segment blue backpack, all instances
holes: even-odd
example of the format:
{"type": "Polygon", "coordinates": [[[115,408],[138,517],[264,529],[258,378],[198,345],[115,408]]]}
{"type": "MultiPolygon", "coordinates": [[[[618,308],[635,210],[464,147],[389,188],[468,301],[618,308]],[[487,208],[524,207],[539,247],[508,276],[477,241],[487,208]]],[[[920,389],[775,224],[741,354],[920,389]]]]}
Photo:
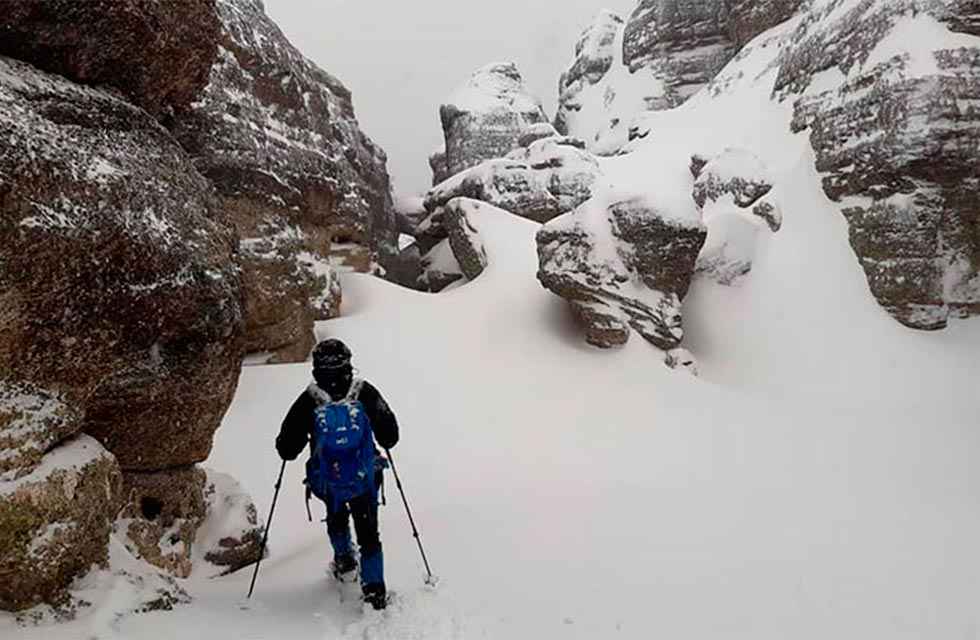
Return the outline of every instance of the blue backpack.
{"type": "Polygon", "coordinates": [[[320,396],[322,401],[314,412],[313,452],[306,465],[306,482],[311,492],[322,500],[332,500],[335,506],[369,492],[375,493],[374,474],[375,443],[370,421],[358,397],[363,381],[354,380],[346,398],[336,403],[320,396]]]}

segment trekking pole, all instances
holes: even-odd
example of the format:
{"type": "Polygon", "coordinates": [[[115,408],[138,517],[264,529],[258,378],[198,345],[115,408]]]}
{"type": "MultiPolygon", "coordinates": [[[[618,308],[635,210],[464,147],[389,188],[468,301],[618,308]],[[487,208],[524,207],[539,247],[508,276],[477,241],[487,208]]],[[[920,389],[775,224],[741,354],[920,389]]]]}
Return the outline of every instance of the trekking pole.
{"type": "Polygon", "coordinates": [[[261,561],[264,555],[268,537],[268,534],[272,519],[286,464],[284,459],[276,482],[274,495],[267,522],[263,534],[260,550],[259,557],[256,563],[247,597],[250,598],[253,592],[261,561]]]}
{"type": "Polygon", "coordinates": [[[421,541],[420,535],[416,526],[395,465],[391,451],[386,448],[385,450],[393,472],[397,487],[401,495],[412,530],[415,539],[417,543],[427,574],[425,584],[433,586],[438,582],[438,578],[432,574],[421,541]]]}

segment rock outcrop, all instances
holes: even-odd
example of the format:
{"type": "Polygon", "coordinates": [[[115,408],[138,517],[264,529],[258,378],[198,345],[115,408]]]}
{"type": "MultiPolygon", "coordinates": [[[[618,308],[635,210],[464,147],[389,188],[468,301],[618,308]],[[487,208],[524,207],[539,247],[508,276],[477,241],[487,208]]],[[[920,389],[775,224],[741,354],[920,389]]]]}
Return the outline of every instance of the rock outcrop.
{"type": "Polygon", "coordinates": [[[478,201],[465,198],[459,198],[449,201],[445,207],[443,223],[447,230],[450,246],[463,274],[467,279],[472,280],[479,276],[487,265],[487,255],[478,231],[472,220],[474,213],[480,210],[485,204],[478,201]]]}
{"type": "Polygon", "coordinates": [[[820,0],[811,6],[781,58],[775,93],[780,97],[797,99],[793,130],[808,130],[826,195],[840,204],[850,230],[850,240],[877,301],[900,322],[916,329],[941,329],[950,318],[980,314],[980,129],[980,48],[975,37],[948,34],[942,23],[955,30],[974,32],[977,22],[976,3],[867,0],[850,7],[837,0],[820,0]],[[813,89],[820,74],[819,89],[813,89]]]}
{"type": "Polygon", "coordinates": [[[203,470],[193,466],[148,473],[125,473],[124,492],[126,505],[117,524],[118,531],[132,554],[177,577],[184,578],[189,577],[192,567],[192,547],[198,528],[206,513],[204,490],[206,476],[203,470]]]}
{"type": "Polygon", "coordinates": [[[83,415],[76,405],[57,393],[30,383],[0,379],[0,480],[11,480],[27,474],[38,465],[45,454],[55,446],[81,430],[83,415]]]}
{"type": "Polygon", "coordinates": [[[595,84],[602,80],[618,58],[615,47],[619,33],[623,30],[624,21],[621,17],[607,10],[602,10],[597,16],[593,24],[584,30],[576,44],[574,58],[568,69],[561,74],[559,81],[558,101],[559,105],[555,118],[554,126],[561,134],[568,134],[568,114],[583,109],[578,97],[584,88],[595,84]]]}
{"type": "Polygon", "coordinates": [[[606,348],[626,343],[632,328],[660,349],[669,350],[678,346],[683,336],[680,304],[687,291],[707,232],[692,201],[688,209],[666,210],[648,197],[606,197],[602,193],[571,213],[545,224],[537,235],[539,266],[538,278],[545,287],[568,301],[573,311],[583,321],[587,340],[594,345],[606,348]]]}
{"type": "Polygon", "coordinates": [[[308,266],[311,261],[327,266],[338,245],[347,245],[346,258],[359,270],[368,270],[374,260],[384,266],[397,253],[397,236],[384,153],[358,128],[349,91],[337,80],[304,57],[265,14],[260,0],[217,0],[221,31],[217,60],[211,70],[207,86],[189,109],[179,113],[171,128],[202,173],[216,185],[221,204],[241,236],[247,307],[246,349],[272,352],[275,361],[293,361],[305,358],[313,341],[312,320],[326,317],[339,301],[318,305],[313,303],[329,286],[329,281],[308,266]]]}
{"type": "Polygon", "coordinates": [[[128,100],[154,115],[169,117],[173,110],[187,107],[197,96],[206,83],[217,49],[219,26],[214,0],[182,0],[178,2],[160,2],[156,0],[114,0],[109,7],[106,3],[70,0],[3,0],[0,4],[0,54],[28,62],[38,68],[86,84],[111,86],[121,91],[128,100]]]}
{"type": "Polygon", "coordinates": [[[728,0],[642,0],[626,23],[623,44],[623,63],[633,72],[643,68],[650,69],[662,83],[662,95],[656,104],[649,105],[655,110],[676,107],[707,84],[735,54],[735,46],[728,34],[728,0]]]}
{"type": "Polygon", "coordinates": [[[187,578],[194,569],[212,575],[230,572],[256,561],[259,557],[262,529],[258,524],[255,506],[239,484],[229,476],[193,466],[151,473],[126,473],[124,479],[125,505],[115,526],[118,534],[132,554],[176,577],[187,578]],[[201,560],[214,568],[201,567],[201,560]]]}
{"type": "Polygon", "coordinates": [[[788,19],[799,10],[803,0],[642,0],[625,23],[612,13],[601,12],[591,27],[584,32],[576,48],[575,57],[561,79],[555,124],[561,132],[585,140],[590,151],[599,155],[615,155],[638,134],[634,131],[635,120],[642,112],[669,109],[678,106],[713,80],[718,72],[754,37],[788,19]]]}
{"type": "Polygon", "coordinates": [[[529,147],[515,149],[504,158],[489,160],[457,174],[430,190],[423,201],[426,210],[432,212],[455,198],[464,197],[483,201],[534,221],[544,222],[573,209],[591,196],[593,186],[601,172],[595,157],[582,149],[585,143],[571,138],[557,136],[535,139],[532,135],[529,147]]]}
{"type": "Polygon", "coordinates": [[[120,492],[120,473],[113,456],[93,439],[79,434],[44,455],[31,472],[16,479],[0,481],[0,577],[0,609],[22,610],[43,602],[59,604],[66,598],[65,589],[73,579],[89,570],[92,565],[105,564],[111,523],[117,511],[120,492]]]}
{"type": "Polygon", "coordinates": [[[772,182],[767,169],[758,157],[744,149],[728,149],[710,160],[695,156],[692,160],[691,171],[695,179],[692,196],[708,229],[708,235],[697,261],[696,271],[722,284],[730,285],[751,271],[760,234],[779,231],[782,224],[782,208],[769,194],[772,188],[772,182]]]}
{"type": "Polygon", "coordinates": [[[84,410],[84,431],[100,440],[126,469],[155,469],[204,460],[210,451],[212,438],[236,388],[241,356],[241,286],[234,262],[236,241],[215,205],[212,189],[161,125],[139,109],[101,90],[85,88],[8,59],[0,59],[0,156],[0,300],[4,322],[0,324],[0,369],[28,382],[65,393],[84,410]]]}
{"type": "Polygon", "coordinates": [[[519,138],[530,126],[547,120],[539,101],[527,92],[521,75],[513,63],[494,63],[477,70],[465,84],[458,88],[439,111],[445,139],[445,149],[433,155],[430,161],[437,178],[441,176],[449,177],[489,159],[503,157],[518,145],[519,138]]]}

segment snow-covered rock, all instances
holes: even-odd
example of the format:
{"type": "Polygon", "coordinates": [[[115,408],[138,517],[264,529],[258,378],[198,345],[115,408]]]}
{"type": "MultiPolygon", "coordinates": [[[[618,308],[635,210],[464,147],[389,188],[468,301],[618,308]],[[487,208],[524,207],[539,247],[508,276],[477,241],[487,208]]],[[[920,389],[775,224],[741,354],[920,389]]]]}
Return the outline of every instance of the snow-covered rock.
{"type": "Polygon", "coordinates": [[[80,431],[82,427],[82,413],[77,406],[58,393],[41,388],[33,384],[0,379],[0,479],[12,479],[28,473],[38,465],[46,452],[59,442],[80,431]]]}
{"type": "Polygon", "coordinates": [[[626,23],[623,44],[623,62],[633,73],[642,68],[652,71],[662,83],[662,94],[651,107],[655,109],[673,108],[681,104],[707,84],[735,53],[734,44],[729,37],[727,28],[728,0],[642,0],[626,23]]]}
{"type": "Polygon", "coordinates": [[[361,270],[369,269],[374,258],[384,267],[397,252],[397,235],[384,153],[358,128],[349,92],[338,80],[309,61],[286,38],[265,13],[260,0],[218,0],[217,6],[221,24],[221,44],[205,90],[189,109],[179,113],[172,126],[175,136],[193,157],[196,165],[216,186],[221,202],[242,237],[247,306],[246,349],[273,352],[277,361],[305,359],[312,344],[312,320],[329,316],[316,303],[329,283],[298,256],[305,251],[324,263],[339,252],[335,245],[345,245],[344,259],[361,270]]]}
{"type": "Polygon", "coordinates": [[[528,147],[513,150],[507,157],[489,160],[457,174],[429,191],[425,199],[425,209],[433,211],[457,197],[464,197],[483,201],[517,215],[539,222],[545,222],[561,214],[572,210],[591,196],[593,186],[601,173],[598,163],[591,154],[581,149],[583,142],[570,138],[554,136],[533,140],[528,147]]]}
{"type": "Polygon", "coordinates": [[[491,206],[479,201],[465,198],[456,198],[447,203],[444,209],[443,223],[447,231],[451,249],[460,269],[467,279],[472,280],[479,276],[487,265],[487,255],[478,231],[473,222],[473,214],[482,208],[491,206]]]}
{"type": "Polygon", "coordinates": [[[750,272],[761,236],[777,232],[783,223],[780,205],[768,195],[772,188],[772,181],[767,168],[755,154],[743,149],[729,148],[710,160],[695,155],[690,167],[695,179],[692,196],[708,229],[708,235],[697,261],[697,272],[705,275],[722,284],[729,285],[750,272]]]}
{"type": "Polygon", "coordinates": [[[262,528],[259,524],[256,508],[251,498],[238,481],[226,474],[205,468],[207,479],[204,495],[206,503],[206,514],[198,529],[194,544],[195,567],[200,568],[203,561],[215,566],[220,574],[231,572],[258,560],[261,546],[262,528]]]}
{"type": "Polygon", "coordinates": [[[130,472],[124,473],[124,487],[125,505],[115,525],[116,532],[133,555],[177,577],[186,578],[192,570],[192,547],[198,528],[206,513],[204,494],[206,475],[199,467],[191,466],[152,472],[138,473],[130,472]]]}
{"type": "Polygon", "coordinates": [[[236,239],[215,205],[212,189],[165,129],[144,111],[102,90],[87,88],[13,60],[0,57],[0,191],[3,196],[0,215],[0,369],[8,375],[66,395],[84,415],[84,432],[97,438],[128,469],[154,469],[204,460],[210,452],[213,435],[236,387],[241,360],[242,290],[235,262],[236,239]]]}
{"type": "Polygon", "coordinates": [[[109,534],[120,496],[120,472],[114,457],[90,436],[78,435],[46,452],[40,462],[29,474],[13,479],[0,479],[0,582],[0,609],[19,610],[44,602],[57,604],[66,598],[66,589],[73,579],[106,561],[109,534]]]}
{"type": "Polygon", "coordinates": [[[219,25],[214,0],[183,0],[179,2],[160,2],[156,0],[114,0],[110,6],[97,2],[69,0],[4,1],[0,19],[0,54],[26,61],[39,68],[86,84],[110,86],[120,90],[129,100],[151,113],[166,119],[173,110],[187,108],[205,85],[219,45],[219,25]]]}
{"type": "Polygon", "coordinates": [[[115,533],[132,555],[178,578],[186,578],[197,568],[211,575],[230,572],[257,560],[261,538],[255,507],[250,497],[236,480],[227,475],[195,466],[191,466],[149,473],[124,473],[125,505],[114,525],[115,533]]]}
{"type": "Polygon", "coordinates": [[[421,274],[419,279],[417,288],[434,293],[442,291],[451,285],[465,278],[461,267],[453,251],[447,231],[447,236],[439,241],[421,256],[420,265],[421,274]]]}
{"type": "Polygon", "coordinates": [[[693,202],[687,207],[665,207],[658,205],[655,196],[629,196],[601,193],[572,212],[545,224],[537,234],[539,265],[538,277],[543,286],[569,301],[573,310],[584,323],[587,341],[602,348],[626,343],[632,328],[657,347],[667,350],[677,347],[683,336],[680,301],[686,293],[695,269],[695,262],[708,233],[693,202]]]}
{"type": "Polygon", "coordinates": [[[431,161],[438,184],[440,175],[446,178],[489,159],[502,157],[517,146],[521,135],[532,125],[547,121],[540,102],[528,93],[521,75],[514,63],[492,63],[476,71],[467,82],[458,88],[440,109],[440,117],[445,139],[444,156],[434,155],[431,161]]]}
{"type": "Polygon", "coordinates": [[[610,11],[604,9],[597,16],[593,24],[584,30],[575,46],[575,55],[569,67],[560,77],[558,107],[555,119],[555,129],[564,134],[569,134],[568,113],[581,110],[582,106],[578,100],[583,88],[597,83],[603,79],[615,61],[621,60],[621,55],[617,55],[616,43],[624,24],[623,18],[610,11]]]}
{"type": "Polygon", "coordinates": [[[793,130],[808,130],[826,195],[839,204],[850,228],[850,240],[878,302],[901,323],[917,329],[940,329],[952,318],[980,314],[980,237],[977,214],[980,207],[980,40],[975,35],[951,34],[947,28],[976,32],[976,2],[944,2],[815,0],[792,36],[793,42],[782,54],[775,90],[778,97],[797,99],[793,130]]]}

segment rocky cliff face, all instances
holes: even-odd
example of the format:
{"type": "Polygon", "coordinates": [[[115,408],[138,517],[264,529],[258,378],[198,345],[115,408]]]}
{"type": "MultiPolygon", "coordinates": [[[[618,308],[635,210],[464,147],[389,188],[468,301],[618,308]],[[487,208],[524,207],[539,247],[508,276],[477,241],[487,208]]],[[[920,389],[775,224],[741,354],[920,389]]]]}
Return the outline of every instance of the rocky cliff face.
{"type": "MultiPolygon", "coordinates": [[[[768,50],[769,69],[776,70],[774,98],[795,105],[794,131],[808,130],[827,195],[838,203],[848,221],[851,244],[867,276],[872,294],[897,320],[916,329],[939,329],[951,319],[978,313],[978,165],[977,90],[979,8],[973,0],[811,0],[745,0],[701,2],[643,0],[622,29],[622,60],[613,44],[613,62],[607,66],[613,20],[603,15],[584,35],[573,62],[563,78],[557,122],[571,134],[584,138],[591,150],[602,154],[623,153],[651,141],[638,139],[656,132],[635,118],[644,110],[673,108],[710,82],[712,91],[725,91],[730,79],[714,82],[716,71],[759,34],[797,15],[797,22],[786,37],[758,45],[768,50]],[[593,75],[581,74],[581,69],[597,69],[593,75]]],[[[743,250],[757,231],[735,207],[709,198],[703,213],[711,215],[709,239],[697,268],[722,282],[732,282],[751,267],[743,250]],[[720,206],[737,215],[715,215],[720,206]]],[[[778,205],[764,200],[750,210],[775,232],[781,222],[778,205]]],[[[700,178],[695,193],[711,186],[709,178],[700,178]]]]}
{"type": "Polygon", "coordinates": [[[445,149],[433,155],[430,161],[436,177],[449,177],[488,159],[503,157],[517,146],[520,138],[530,126],[547,120],[539,101],[527,92],[520,73],[513,63],[494,63],[480,69],[441,106],[440,114],[445,140],[445,149]]]}
{"type": "Polygon", "coordinates": [[[213,0],[185,0],[163,3],[156,0],[116,0],[111,3],[65,0],[1,0],[0,8],[0,55],[31,61],[34,66],[85,84],[110,86],[122,92],[128,100],[155,115],[166,115],[191,103],[205,85],[215,57],[219,23],[213,0]]]}
{"type": "Polygon", "coordinates": [[[977,6],[962,2],[862,1],[823,0],[814,4],[793,35],[794,46],[787,47],[781,59],[775,93],[784,99],[797,98],[794,130],[808,129],[826,194],[840,205],[849,225],[851,244],[866,274],[872,292],[882,306],[900,322],[916,329],[940,329],[952,318],[980,314],[980,125],[980,42],[975,36],[949,34],[944,27],[975,32],[977,6]]]}
{"type": "Polygon", "coordinates": [[[328,293],[339,291],[330,274],[330,262],[339,245],[356,247],[346,258],[350,268],[367,271],[374,260],[384,266],[396,252],[397,235],[384,153],[359,130],[349,92],[337,79],[315,66],[292,46],[256,0],[220,0],[216,3],[221,26],[217,58],[203,92],[172,124],[173,133],[193,158],[198,169],[216,186],[222,207],[242,237],[242,258],[247,299],[245,340],[248,351],[271,351],[277,361],[303,360],[312,345],[312,321],[334,315],[340,299],[328,293]]]}
{"type": "Polygon", "coordinates": [[[608,12],[600,12],[595,21],[583,34],[576,48],[575,55],[559,84],[559,103],[555,123],[560,132],[584,139],[592,152],[603,155],[617,154],[632,137],[631,128],[638,113],[676,108],[708,84],[723,67],[754,37],[791,17],[800,9],[803,0],[642,0],[626,21],[608,12]]]}

